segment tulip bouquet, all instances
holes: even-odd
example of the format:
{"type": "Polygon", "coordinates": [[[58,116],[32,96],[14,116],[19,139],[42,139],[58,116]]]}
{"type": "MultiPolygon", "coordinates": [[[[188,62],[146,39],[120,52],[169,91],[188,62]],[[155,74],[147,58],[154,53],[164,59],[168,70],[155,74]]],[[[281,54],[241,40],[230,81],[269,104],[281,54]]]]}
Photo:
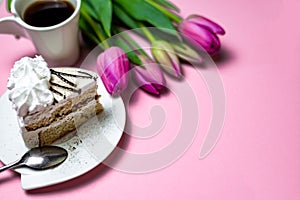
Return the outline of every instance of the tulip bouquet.
{"type": "Polygon", "coordinates": [[[180,16],[180,9],[169,0],[82,0],[79,25],[84,37],[86,43],[100,45],[103,51],[98,57],[97,62],[97,70],[108,92],[113,95],[120,94],[126,89],[129,77],[127,72],[131,71],[133,75],[132,77],[141,88],[147,92],[158,96],[165,87],[166,83],[164,72],[176,78],[182,77],[181,60],[186,61],[191,64],[200,63],[201,59],[199,52],[204,51],[212,55],[217,53],[220,49],[221,44],[218,35],[225,35],[224,29],[214,22],[200,15],[191,15],[185,19],[180,16]],[[151,53],[146,53],[132,37],[127,34],[123,34],[124,30],[130,30],[132,29],[139,30],[135,33],[146,39],[151,45],[151,53]],[[115,34],[120,34],[118,41],[112,44],[106,41],[115,34]],[[154,33],[149,27],[153,27],[160,31],[154,33]]]}

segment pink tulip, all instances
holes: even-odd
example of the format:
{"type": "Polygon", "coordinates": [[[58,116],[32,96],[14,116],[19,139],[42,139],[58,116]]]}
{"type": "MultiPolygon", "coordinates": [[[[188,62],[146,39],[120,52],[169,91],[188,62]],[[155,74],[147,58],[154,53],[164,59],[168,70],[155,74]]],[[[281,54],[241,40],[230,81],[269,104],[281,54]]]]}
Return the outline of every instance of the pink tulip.
{"type": "Polygon", "coordinates": [[[217,35],[224,35],[225,33],[224,29],[219,25],[212,21],[204,17],[196,15],[191,15],[186,19],[182,21],[179,25],[179,30],[186,38],[189,41],[196,46],[202,47],[205,50],[210,54],[214,54],[218,52],[221,46],[220,40],[219,39],[217,35]]]}
{"type": "Polygon", "coordinates": [[[133,69],[133,74],[136,81],[141,88],[146,91],[152,94],[159,95],[161,91],[164,87],[166,83],[165,78],[158,64],[155,63],[150,59],[142,55],[139,56],[143,64],[143,66],[134,66],[133,69]]]}
{"type": "Polygon", "coordinates": [[[97,68],[98,72],[107,91],[111,94],[120,94],[126,89],[128,82],[128,78],[127,74],[129,70],[130,64],[128,58],[126,54],[121,48],[117,47],[110,47],[110,48],[106,50],[98,56],[97,61],[97,68]]]}

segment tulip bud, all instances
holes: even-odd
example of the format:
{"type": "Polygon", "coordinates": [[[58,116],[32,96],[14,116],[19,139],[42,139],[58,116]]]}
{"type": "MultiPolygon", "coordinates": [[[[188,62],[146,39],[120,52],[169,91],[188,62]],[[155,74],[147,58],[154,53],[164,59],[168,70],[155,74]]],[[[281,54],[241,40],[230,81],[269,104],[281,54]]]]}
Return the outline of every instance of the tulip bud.
{"type": "Polygon", "coordinates": [[[143,66],[142,67],[138,66],[134,66],[133,69],[133,74],[136,81],[141,88],[146,91],[152,94],[159,95],[161,91],[164,87],[166,83],[165,78],[159,66],[150,59],[144,56],[145,55],[140,55],[139,57],[143,64],[143,66]]]}
{"type": "Polygon", "coordinates": [[[173,47],[178,56],[178,57],[187,62],[193,64],[198,64],[202,62],[203,60],[201,56],[193,49],[187,45],[182,43],[183,44],[172,44],[173,47]]]}
{"type": "Polygon", "coordinates": [[[217,35],[224,35],[225,33],[224,29],[220,26],[214,22],[208,19],[201,16],[195,15],[191,15],[186,19],[182,21],[179,25],[179,30],[186,38],[186,39],[194,45],[204,49],[205,50],[210,54],[214,54],[218,52],[220,48],[221,44],[219,39],[217,35]]]}
{"type": "Polygon", "coordinates": [[[110,47],[110,48],[106,50],[98,56],[97,61],[97,68],[98,72],[107,91],[111,94],[121,94],[126,88],[128,83],[128,79],[127,72],[128,74],[130,64],[126,54],[121,48],[117,47],[110,47]]]}
{"type": "Polygon", "coordinates": [[[152,45],[152,54],[155,59],[167,73],[176,77],[179,78],[182,76],[180,63],[175,51],[174,50],[173,48],[168,42],[164,41],[155,41],[152,45]]]}

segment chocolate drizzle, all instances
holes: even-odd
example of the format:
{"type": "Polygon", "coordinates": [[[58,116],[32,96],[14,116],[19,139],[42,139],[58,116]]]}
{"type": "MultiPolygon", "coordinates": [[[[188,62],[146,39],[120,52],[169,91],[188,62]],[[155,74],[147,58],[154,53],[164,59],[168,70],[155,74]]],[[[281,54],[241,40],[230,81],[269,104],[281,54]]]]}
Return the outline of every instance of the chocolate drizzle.
{"type": "Polygon", "coordinates": [[[54,98],[54,104],[58,103],[58,100],[54,98]]]}
{"type": "Polygon", "coordinates": [[[52,87],[48,88],[51,90],[49,91],[53,91],[52,92],[57,94],[61,96],[65,99],[67,97],[60,92],[56,90],[52,87]]]}
{"type": "Polygon", "coordinates": [[[50,69],[51,73],[56,74],[54,75],[59,75],[60,77],[64,76],[71,77],[82,78],[91,79],[95,79],[95,77],[94,77],[90,74],[86,72],[80,71],[76,71],[79,73],[84,75],[69,74],[69,73],[55,71],[54,69],[50,69]]]}
{"type": "Polygon", "coordinates": [[[80,77],[85,77],[91,79],[95,79],[95,77],[94,77],[90,74],[86,72],[80,71],[77,72],[80,73],[84,75],[85,75],[87,76],[82,76],[80,77]]]}
{"type": "MultiPolygon", "coordinates": [[[[61,85],[52,81],[50,81],[51,87],[50,85],[50,90],[54,93],[58,94],[58,95],[63,97],[65,100],[66,96],[65,95],[52,87],[53,86],[54,86],[76,93],[80,94],[81,93],[81,89],[76,89],[77,85],[77,84],[74,83],[66,78],[67,77],[72,77],[86,79],[94,79],[95,82],[97,79],[97,78],[86,72],[80,71],[79,70],[76,72],[83,75],[79,75],[62,72],[56,71],[54,69],[50,69],[51,74],[56,76],[57,77],[62,81],[68,85],[70,86],[67,86],[61,85]]],[[[55,98],[55,103],[59,102],[56,99],[55,98]]]]}
{"type": "Polygon", "coordinates": [[[57,76],[59,78],[64,82],[70,85],[71,86],[76,87],[78,86],[74,83],[63,77],[61,72],[53,71],[55,70],[51,69],[50,70],[52,74],[57,76]]]}
{"type": "Polygon", "coordinates": [[[65,86],[55,83],[54,83],[50,81],[50,83],[54,86],[60,87],[60,88],[68,90],[72,92],[74,92],[80,94],[81,93],[81,89],[77,89],[65,86]]]}

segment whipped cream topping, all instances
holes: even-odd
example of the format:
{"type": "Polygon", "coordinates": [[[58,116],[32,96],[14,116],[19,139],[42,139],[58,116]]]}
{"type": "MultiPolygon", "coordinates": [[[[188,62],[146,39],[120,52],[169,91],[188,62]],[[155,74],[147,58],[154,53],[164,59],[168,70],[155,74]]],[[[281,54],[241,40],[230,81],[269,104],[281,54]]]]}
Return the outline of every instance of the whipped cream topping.
{"type": "Polygon", "coordinates": [[[12,101],[14,109],[15,109],[20,117],[24,117],[29,113],[33,113],[53,103],[54,99],[52,92],[49,89],[49,83],[51,76],[50,70],[47,64],[44,59],[40,56],[34,57],[36,58],[24,57],[15,63],[13,68],[11,71],[7,86],[10,91],[9,95],[9,99],[12,101]]]}

